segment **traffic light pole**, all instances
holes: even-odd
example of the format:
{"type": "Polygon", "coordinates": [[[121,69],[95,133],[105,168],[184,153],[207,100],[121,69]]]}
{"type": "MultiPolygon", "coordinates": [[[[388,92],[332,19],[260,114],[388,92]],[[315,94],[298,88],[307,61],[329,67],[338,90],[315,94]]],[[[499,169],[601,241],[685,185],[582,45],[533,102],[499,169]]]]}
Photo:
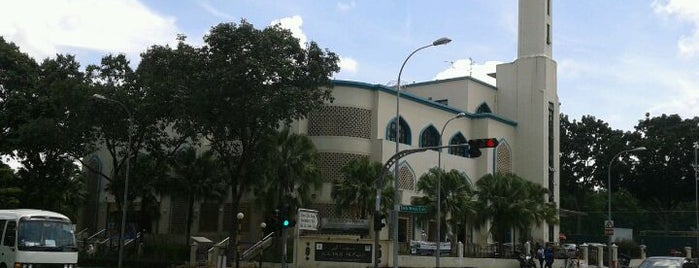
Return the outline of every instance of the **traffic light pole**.
{"type": "MultiPolygon", "coordinates": [[[[439,146],[435,146],[412,149],[408,149],[398,152],[388,159],[384,165],[380,175],[375,181],[376,187],[376,192],[375,209],[373,217],[380,217],[381,205],[381,194],[383,187],[383,181],[390,167],[394,165],[397,160],[405,156],[416,153],[432,150],[439,150],[445,148],[464,147],[470,143],[465,143],[463,144],[456,144],[439,146]]],[[[374,227],[374,267],[378,268],[380,252],[379,247],[379,239],[380,229],[374,227]]],[[[393,242],[394,255],[398,246],[398,242],[395,238],[393,242]]],[[[497,146],[497,141],[495,140],[494,146],[497,146]]],[[[400,200],[393,200],[394,204],[400,200]]],[[[393,220],[398,221],[397,217],[393,220]]],[[[395,215],[399,212],[395,211],[395,215]]],[[[397,189],[393,190],[397,192],[397,189]]]]}
{"type": "Polygon", "coordinates": [[[287,230],[289,229],[284,227],[283,226],[281,236],[282,234],[282,253],[281,264],[281,268],[287,268],[286,262],[287,260],[287,230]]]}

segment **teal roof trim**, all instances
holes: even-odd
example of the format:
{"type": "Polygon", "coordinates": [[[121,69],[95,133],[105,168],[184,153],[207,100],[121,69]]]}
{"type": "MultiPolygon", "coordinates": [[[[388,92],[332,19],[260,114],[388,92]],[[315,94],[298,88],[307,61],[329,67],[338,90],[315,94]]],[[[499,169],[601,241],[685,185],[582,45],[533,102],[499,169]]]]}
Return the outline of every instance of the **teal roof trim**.
{"type": "Polygon", "coordinates": [[[458,77],[446,79],[429,81],[415,83],[411,83],[406,85],[402,85],[402,87],[407,87],[424,86],[428,85],[455,81],[470,80],[482,85],[490,88],[497,91],[497,87],[496,87],[481,80],[474,78],[470,76],[461,76],[463,77],[458,77]]]}
{"type": "MultiPolygon", "coordinates": [[[[512,126],[517,126],[517,122],[492,113],[485,113],[477,114],[464,111],[436,102],[402,91],[400,95],[402,98],[417,102],[430,107],[457,114],[461,112],[465,113],[467,118],[474,119],[491,119],[512,126]]],[[[352,87],[375,91],[380,91],[395,95],[397,91],[393,88],[378,84],[371,84],[363,82],[340,80],[332,80],[333,86],[341,86],[352,87]]],[[[447,81],[445,80],[441,80],[436,82],[447,81]]]]}

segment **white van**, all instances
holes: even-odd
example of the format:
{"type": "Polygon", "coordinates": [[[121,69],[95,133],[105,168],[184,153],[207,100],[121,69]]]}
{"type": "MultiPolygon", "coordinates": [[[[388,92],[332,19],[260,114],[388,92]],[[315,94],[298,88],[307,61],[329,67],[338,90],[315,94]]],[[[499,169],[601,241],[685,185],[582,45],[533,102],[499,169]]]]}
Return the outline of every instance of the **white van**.
{"type": "Polygon", "coordinates": [[[18,209],[16,210],[0,210],[0,251],[0,268],[27,268],[46,267],[73,268],[77,267],[78,251],[75,240],[73,226],[69,218],[61,214],[49,211],[29,209],[18,209]]]}

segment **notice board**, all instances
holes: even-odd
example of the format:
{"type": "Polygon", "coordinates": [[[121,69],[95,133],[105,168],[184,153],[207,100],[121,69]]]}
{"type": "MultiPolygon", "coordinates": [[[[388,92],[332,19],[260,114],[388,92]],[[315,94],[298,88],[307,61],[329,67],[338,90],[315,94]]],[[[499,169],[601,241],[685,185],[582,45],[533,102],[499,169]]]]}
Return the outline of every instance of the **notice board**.
{"type": "Polygon", "coordinates": [[[370,244],[337,243],[315,242],[315,260],[318,261],[345,262],[372,263],[372,245],[370,244]]]}

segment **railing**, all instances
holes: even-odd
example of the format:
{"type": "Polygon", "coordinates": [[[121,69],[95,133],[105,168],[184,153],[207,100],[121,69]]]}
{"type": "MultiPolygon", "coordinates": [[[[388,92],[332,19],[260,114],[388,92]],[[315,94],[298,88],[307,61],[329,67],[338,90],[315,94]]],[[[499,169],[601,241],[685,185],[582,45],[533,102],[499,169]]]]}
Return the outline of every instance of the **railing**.
{"type": "Polygon", "coordinates": [[[88,241],[93,240],[97,237],[101,235],[104,235],[106,233],[106,229],[103,229],[99,231],[91,236],[87,238],[88,241]]]}
{"type": "Polygon", "coordinates": [[[229,243],[229,238],[231,237],[226,237],[226,238],[219,242],[213,245],[207,252],[207,260],[216,260],[216,257],[220,255],[220,250],[227,247],[229,243]]]}
{"type": "Polygon", "coordinates": [[[134,241],[140,240],[141,239],[143,234],[140,232],[138,232],[134,238],[129,239],[125,239],[124,245],[125,247],[132,243],[134,241]]]}
{"type": "Polygon", "coordinates": [[[241,260],[248,260],[256,256],[263,250],[271,246],[273,238],[274,232],[272,232],[266,236],[261,240],[257,242],[253,245],[244,251],[239,258],[241,260]]]}

